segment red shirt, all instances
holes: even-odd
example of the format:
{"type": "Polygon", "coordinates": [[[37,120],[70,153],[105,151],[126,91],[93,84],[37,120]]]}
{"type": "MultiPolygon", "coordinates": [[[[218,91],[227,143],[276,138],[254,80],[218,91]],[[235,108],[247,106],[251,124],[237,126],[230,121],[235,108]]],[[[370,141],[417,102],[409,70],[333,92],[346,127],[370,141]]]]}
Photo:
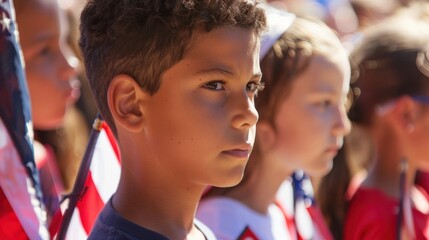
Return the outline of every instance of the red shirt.
{"type": "MultiPolygon", "coordinates": [[[[366,188],[361,187],[355,192],[350,201],[348,211],[346,215],[344,234],[344,239],[351,240],[380,239],[391,240],[396,239],[397,216],[399,201],[388,196],[378,189],[366,188]]],[[[414,208],[412,210],[416,240],[429,239],[429,215],[421,212],[414,208]]],[[[422,189],[418,189],[422,191],[428,201],[429,201],[428,194],[422,189]]]]}
{"type": "Polygon", "coordinates": [[[420,186],[421,187],[427,192],[429,192],[429,173],[420,171],[416,173],[416,179],[415,181],[416,185],[420,186]]]}
{"type": "Polygon", "coordinates": [[[4,193],[0,187],[0,233],[1,239],[20,240],[29,239],[26,234],[19,221],[4,193]]]}

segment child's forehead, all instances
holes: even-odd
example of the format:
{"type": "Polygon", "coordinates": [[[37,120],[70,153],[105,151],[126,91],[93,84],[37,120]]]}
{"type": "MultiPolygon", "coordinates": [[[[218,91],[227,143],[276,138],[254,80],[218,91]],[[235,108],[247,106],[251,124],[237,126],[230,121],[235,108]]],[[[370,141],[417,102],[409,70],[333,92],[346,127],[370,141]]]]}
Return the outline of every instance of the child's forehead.
{"type": "Polygon", "coordinates": [[[237,57],[244,57],[249,56],[253,57],[255,53],[259,53],[259,37],[254,31],[232,26],[223,26],[215,29],[209,32],[202,32],[200,31],[193,36],[184,55],[184,58],[199,58],[208,60],[222,58],[218,60],[228,61],[237,57]]]}
{"type": "Polygon", "coordinates": [[[238,26],[224,25],[226,26],[221,26],[213,29],[209,31],[199,30],[195,30],[192,35],[188,48],[188,52],[193,52],[191,51],[199,50],[198,45],[205,42],[217,42],[211,47],[217,47],[215,46],[229,44],[239,41],[242,41],[244,45],[251,42],[254,43],[259,42],[261,36],[255,31],[257,30],[243,28],[238,26]]]}
{"type": "Polygon", "coordinates": [[[246,29],[234,26],[223,26],[212,30],[208,32],[200,31],[195,32],[189,44],[185,55],[189,56],[193,56],[198,55],[202,53],[207,54],[219,53],[219,52],[213,50],[225,50],[229,49],[231,51],[221,51],[220,53],[230,54],[235,54],[239,53],[252,55],[255,51],[259,51],[259,41],[260,37],[256,33],[256,32],[250,29],[246,29]],[[242,52],[244,48],[246,51],[242,52]]]}
{"type": "MultiPolygon", "coordinates": [[[[20,28],[21,42],[22,45],[25,46],[32,44],[40,43],[58,37],[60,29],[60,25],[59,10],[57,6],[52,4],[51,5],[35,6],[28,4],[31,6],[26,6],[20,9],[17,15],[17,22],[20,28]],[[38,21],[34,21],[35,18],[38,21]]],[[[62,24],[63,27],[65,24],[62,24]]]]}
{"type": "Polygon", "coordinates": [[[193,39],[182,59],[171,68],[181,68],[183,74],[190,74],[189,76],[203,75],[230,76],[246,76],[246,78],[257,78],[260,76],[259,59],[259,41],[257,36],[252,30],[248,30],[236,27],[221,27],[206,33],[201,33],[193,39]]]}
{"type": "Polygon", "coordinates": [[[343,54],[333,54],[332,56],[322,55],[316,55],[312,58],[312,62],[313,68],[310,69],[310,73],[315,77],[309,79],[314,83],[314,87],[321,89],[326,88],[328,82],[332,86],[338,87],[343,93],[348,91],[349,86],[350,74],[350,65],[347,56],[343,54]],[[318,84],[321,86],[317,86],[318,84]],[[334,80],[337,79],[338,81],[334,80]]]}

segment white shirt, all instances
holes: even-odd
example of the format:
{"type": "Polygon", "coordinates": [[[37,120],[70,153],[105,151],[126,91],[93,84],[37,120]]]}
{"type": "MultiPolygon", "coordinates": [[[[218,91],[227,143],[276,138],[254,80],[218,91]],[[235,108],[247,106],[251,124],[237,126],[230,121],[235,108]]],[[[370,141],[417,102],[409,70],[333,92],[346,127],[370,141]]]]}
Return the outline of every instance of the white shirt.
{"type": "Polygon", "coordinates": [[[212,230],[218,240],[237,240],[247,227],[255,234],[258,239],[265,240],[286,240],[291,239],[287,228],[285,216],[279,207],[274,204],[271,205],[267,214],[261,214],[251,209],[240,202],[230,198],[224,197],[215,197],[202,200],[199,205],[196,218],[202,222],[212,230]]]}

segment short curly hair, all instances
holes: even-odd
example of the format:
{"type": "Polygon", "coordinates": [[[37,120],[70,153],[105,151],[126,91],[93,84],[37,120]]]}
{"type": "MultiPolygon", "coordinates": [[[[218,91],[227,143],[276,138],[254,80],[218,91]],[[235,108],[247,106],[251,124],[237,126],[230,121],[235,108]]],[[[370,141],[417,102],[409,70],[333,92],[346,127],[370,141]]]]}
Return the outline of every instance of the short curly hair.
{"type": "Polygon", "coordinates": [[[112,79],[119,74],[126,74],[134,78],[141,87],[151,94],[156,93],[160,85],[160,80],[163,73],[183,58],[185,52],[191,47],[195,35],[199,33],[205,33],[223,26],[234,26],[252,31],[259,36],[265,28],[266,22],[264,13],[258,0],[89,0],[82,12],[80,28],[81,34],[79,45],[83,54],[86,71],[97,105],[102,116],[116,135],[116,129],[107,102],[107,90],[112,79]]]}

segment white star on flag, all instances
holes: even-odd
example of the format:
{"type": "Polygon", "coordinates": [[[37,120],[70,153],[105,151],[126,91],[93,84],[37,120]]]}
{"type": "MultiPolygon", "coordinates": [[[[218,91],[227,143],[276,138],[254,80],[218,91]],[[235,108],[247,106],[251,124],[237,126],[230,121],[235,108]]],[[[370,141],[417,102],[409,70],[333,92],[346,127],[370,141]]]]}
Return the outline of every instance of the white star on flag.
{"type": "Polygon", "coordinates": [[[7,33],[11,32],[9,31],[11,22],[11,19],[7,16],[5,11],[2,11],[1,14],[2,15],[0,19],[0,32],[3,33],[5,31],[7,31],[7,33]]]}

